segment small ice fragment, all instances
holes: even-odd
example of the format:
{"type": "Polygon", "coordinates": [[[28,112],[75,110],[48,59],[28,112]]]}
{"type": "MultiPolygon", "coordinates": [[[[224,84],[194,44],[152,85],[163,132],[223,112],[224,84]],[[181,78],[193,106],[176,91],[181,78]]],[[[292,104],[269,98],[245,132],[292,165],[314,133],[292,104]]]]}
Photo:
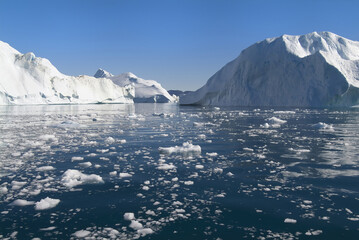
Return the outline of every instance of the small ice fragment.
{"type": "Polygon", "coordinates": [[[92,163],[90,162],[84,162],[77,164],[82,167],[86,167],[84,168],[92,166],[92,163]]]}
{"type": "Polygon", "coordinates": [[[311,126],[314,128],[319,129],[324,129],[333,130],[333,125],[328,124],[321,122],[318,123],[311,126]]]}
{"type": "Polygon", "coordinates": [[[38,171],[51,171],[56,169],[52,166],[43,166],[36,169],[38,171]]]}
{"type": "Polygon", "coordinates": [[[177,167],[175,166],[171,163],[169,164],[162,164],[157,167],[158,170],[167,170],[174,169],[177,167]]]}
{"type": "Polygon", "coordinates": [[[78,230],[80,231],[76,231],[73,235],[78,238],[84,238],[91,234],[91,232],[86,230],[78,230]]]}
{"type": "Polygon", "coordinates": [[[150,228],[145,228],[137,230],[137,233],[141,235],[142,237],[148,235],[148,234],[152,234],[154,231],[150,228]]]}
{"type": "Polygon", "coordinates": [[[120,178],[127,178],[132,177],[132,175],[128,173],[121,173],[119,174],[120,178]]]}
{"type": "Polygon", "coordinates": [[[229,171],[226,175],[230,177],[234,176],[234,174],[230,172],[229,171]]]}
{"type": "Polygon", "coordinates": [[[105,141],[106,144],[113,144],[115,141],[115,139],[111,137],[108,137],[105,141]]]}
{"type": "Polygon", "coordinates": [[[294,224],[297,223],[297,220],[288,218],[287,217],[284,221],[284,223],[290,223],[294,224]]]}
{"type": "Polygon", "coordinates": [[[213,172],[217,174],[222,174],[223,173],[223,169],[221,168],[215,168],[214,167],[213,172]]]}
{"type": "Polygon", "coordinates": [[[72,157],[71,160],[74,161],[80,161],[84,160],[84,157],[72,157]]]}
{"type": "Polygon", "coordinates": [[[131,220],[131,224],[128,226],[135,230],[138,230],[143,228],[143,225],[139,222],[135,220],[131,220]]]}
{"type": "Polygon", "coordinates": [[[36,203],[33,201],[29,201],[21,199],[18,199],[14,201],[9,205],[14,206],[18,206],[22,207],[23,206],[33,205],[36,203]]]}
{"type": "Polygon", "coordinates": [[[45,210],[53,208],[57,206],[60,202],[60,200],[58,199],[54,199],[47,197],[46,198],[41,200],[38,202],[36,202],[35,209],[36,210],[45,210]]]}
{"type": "Polygon", "coordinates": [[[206,153],[206,155],[210,157],[214,157],[218,156],[218,153],[214,152],[210,153],[206,153]]]}
{"type": "Polygon", "coordinates": [[[134,213],[130,212],[126,212],[128,213],[125,213],[123,217],[124,217],[124,220],[130,221],[135,219],[134,213]]]}
{"type": "Polygon", "coordinates": [[[196,165],[195,168],[198,169],[203,169],[205,167],[202,165],[196,165]]]}
{"type": "Polygon", "coordinates": [[[193,145],[192,143],[186,142],[181,146],[169,147],[159,147],[158,149],[160,153],[169,155],[175,153],[180,154],[197,153],[201,153],[201,147],[198,145],[193,145]]]}
{"type": "Polygon", "coordinates": [[[93,174],[89,175],[84,174],[77,170],[69,169],[62,175],[62,177],[61,181],[63,185],[69,188],[72,188],[79,185],[86,184],[95,184],[104,183],[103,178],[98,175],[93,174]]]}
{"type": "Polygon", "coordinates": [[[187,185],[193,185],[195,183],[192,181],[185,181],[184,184],[187,185]]]}
{"type": "Polygon", "coordinates": [[[1,187],[0,188],[0,194],[6,194],[8,192],[8,188],[5,186],[1,187]]]}

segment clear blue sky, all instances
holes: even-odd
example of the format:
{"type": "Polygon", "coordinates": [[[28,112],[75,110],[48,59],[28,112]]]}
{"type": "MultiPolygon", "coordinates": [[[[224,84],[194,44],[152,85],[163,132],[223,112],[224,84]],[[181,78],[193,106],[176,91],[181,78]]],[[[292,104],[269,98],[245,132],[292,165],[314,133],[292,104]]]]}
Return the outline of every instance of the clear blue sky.
{"type": "Polygon", "coordinates": [[[62,72],[69,75],[93,75],[98,68],[103,68],[113,73],[132,72],[141,78],[157,80],[167,89],[195,90],[201,86],[217,71],[224,65],[239,55],[242,50],[252,44],[263,39],[288,34],[298,35],[316,31],[330,31],[353,40],[359,40],[358,20],[359,1],[301,0],[261,0],[236,1],[232,0],[82,0],[61,1],[53,0],[0,0],[0,40],[8,43],[21,52],[33,52],[38,56],[47,58],[62,72]]]}

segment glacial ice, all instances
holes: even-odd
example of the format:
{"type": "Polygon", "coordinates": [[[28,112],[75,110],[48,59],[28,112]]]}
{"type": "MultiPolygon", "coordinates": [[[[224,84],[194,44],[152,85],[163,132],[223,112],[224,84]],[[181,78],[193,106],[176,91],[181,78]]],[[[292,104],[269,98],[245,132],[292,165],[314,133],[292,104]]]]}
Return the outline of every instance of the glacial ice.
{"type": "Polygon", "coordinates": [[[132,85],[134,86],[135,92],[134,102],[143,103],[159,103],[178,102],[178,97],[174,95],[170,95],[157,81],[151,80],[145,80],[136,76],[132,73],[128,72],[129,73],[124,73],[115,76],[108,72],[102,69],[100,69],[95,73],[94,77],[99,78],[103,78],[112,79],[113,83],[121,87],[132,85]]]}
{"type": "Polygon", "coordinates": [[[242,51],[236,59],[227,64],[209,79],[203,87],[194,92],[181,96],[180,104],[231,106],[278,106],[301,107],[346,106],[359,105],[359,42],[350,40],[329,32],[314,32],[305,35],[297,36],[284,35],[280,37],[267,39],[253,45],[242,51]]]}
{"type": "Polygon", "coordinates": [[[32,53],[22,54],[6,43],[0,41],[0,105],[7,105],[20,104],[24,105],[33,104],[72,104],[95,103],[133,103],[134,89],[132,85],[120,86],[114,84],[111,80],[103,78],[99,79],[84,75],[76,77],[62,74],[47,59],[37,57],[32,53]]]}

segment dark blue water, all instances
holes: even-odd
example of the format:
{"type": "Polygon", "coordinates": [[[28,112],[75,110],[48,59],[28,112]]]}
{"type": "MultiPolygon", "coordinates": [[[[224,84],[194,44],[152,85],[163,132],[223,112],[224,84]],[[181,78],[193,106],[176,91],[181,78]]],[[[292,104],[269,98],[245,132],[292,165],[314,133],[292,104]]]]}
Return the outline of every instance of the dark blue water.
{"type": "Polygon", "coordinates": [[[359,239],[359,154],[358,150],[359,134],[359,110],[352,109],[252,109],[181,107],[169,104],[137,104],[131,105],[30,106],[0,107],[0,238],[25,239],[66,239],[84,236],[90,239],[112,238],[117,239],[338,239],[359,239]],[[182,146],[183,142],[201,147],[201,152],[193,152],[179,149],[171,154],[158,151],[160,147],[182,146]],[[64,177],[69,169],[87,176],[77,177],[77,184],[70,186],[64,177]],[[47,197],[61,201],[42,210],[35,209],[39,202],[47,197]],[[124,219],[124,213],[134,213],[133,222],[124,219]],[[272,116],[287,122],[278,124],[271,122],[272,116]],[[13,204],[17,199],[26,200],[28,204],[13,204]],[[95,174],[95,180],[90,178],[90,174],[95,174]],[[314,125],[321,122],[329,125],[314,125]]]}

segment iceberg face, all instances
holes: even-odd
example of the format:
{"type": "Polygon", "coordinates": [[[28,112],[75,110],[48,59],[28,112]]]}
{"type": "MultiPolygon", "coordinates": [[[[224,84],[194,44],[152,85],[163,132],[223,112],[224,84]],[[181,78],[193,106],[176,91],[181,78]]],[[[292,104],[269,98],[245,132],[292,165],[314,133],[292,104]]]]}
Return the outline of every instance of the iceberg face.
{"type": "Polygon", "coordinates": [[[268,39],[257,43],[242,51],[239,57],[226,65],[208,80],[204,86],[193,93],[185,94],[180,100],[181,104],[232,106],[285,106],[308,107],[339,106],[350,106],[359,104],[359,42],[349,40],[329,32],[314,33],[305,35],[295,36],[284,35],[277,38],[268,39]]]}
{"type": "Polygon", "coordinates": [[[179,98],[175,95],[170,95],[157,81],[151,80],[145,80],[136,76],[132,73],[129,72],[118,75],[115,76],[105,70],[99,69],[94,76],[98,78],[107,78],[112,80],[114,84],[122,87],[128,85],[132,84],[135,89],[135,95],[134,102],[143,103],[163,103],[178,102],[179,98]]]}
{"type": "Polygon", "coordinates": [[[47,59],[36,57],[34,53],[21,54],[6,43],[0,41],[0,105],[23,104],[71,104],[94,103],[133,103],[134,89],[132,85],[120,87],[107,79],[99,79],[88,76],[83,76],[75,77],[62,74],[47,59]]]}

